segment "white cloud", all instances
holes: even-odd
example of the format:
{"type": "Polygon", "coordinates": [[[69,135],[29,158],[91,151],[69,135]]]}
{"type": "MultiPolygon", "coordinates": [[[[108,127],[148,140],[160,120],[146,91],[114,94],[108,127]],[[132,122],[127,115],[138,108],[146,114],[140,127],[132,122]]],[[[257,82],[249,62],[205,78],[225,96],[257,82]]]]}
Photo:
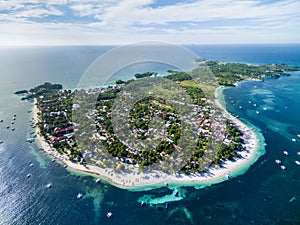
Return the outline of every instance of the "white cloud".
{"type": "Polygon", "coordinates": [[[278,1],[266,4],[258,0],[201,0],[193,2],[154,7],[157,1],[151,0],[105,0],[101,1],[93,0],[50,0],[46,2],[38,0],[0,1],[0,26],[1,34],[0,39],[1,43],[19,43],[24,44],[28,43],[53,44],[109,44],[124,43],[142,40],[160,40],[179,43],[228,42],[300,42],[300,19],[299,15],[300,1],[294,0],[278,1]],[[71,9],[71,15],[67,19],[62,8],[71,9]],[[58,16],[58,21],[47,20],[47,15],[53,15],[58,16]],[[40,18],[41,22],[32,22],[32,18],[40,18]],[[76,18],[76,24],[69,23],[76,18]],[[93,19],[87,21],[86,16],[93,19]]]}

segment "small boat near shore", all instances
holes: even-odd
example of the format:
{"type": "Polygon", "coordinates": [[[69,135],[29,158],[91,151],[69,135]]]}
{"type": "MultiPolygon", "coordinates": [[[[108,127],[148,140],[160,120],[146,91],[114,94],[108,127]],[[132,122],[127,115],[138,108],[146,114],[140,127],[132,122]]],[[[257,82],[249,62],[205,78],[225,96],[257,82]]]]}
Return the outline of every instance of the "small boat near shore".
{"type": "Polygon", "coordinates": [[[77,199],[81,199],[83,196],[83,194],[82,193],[78,193],[77,195],[77,199]]]}
{"type": "Polygon", "coordinates": [[[113,213],[111,212],[107,212],[106,217],[108,218],[112,218],[113,217],[113,213]]]}
{"type": "Polygon", "coordinates": [[[34,142],[34,138],[30,138],[26,139],[26,142],[30,143],[34,142]]]}
{"type": "Polygon", "coordinates": [[[283,170],[285,170],[287,168],[283,165],[282,165],[279,167],[283,170]]]}
{"type": "Polygon", "coordinates": [[[281,162],[281,160],[277,159],[275,161],[276,164],[280,164],[281,162]]]}
{"type": "Polygon", "coordinates": [[[102,180],[99,178],[98,179],[97,178],[95,182],[98,183],[102,180]]]}

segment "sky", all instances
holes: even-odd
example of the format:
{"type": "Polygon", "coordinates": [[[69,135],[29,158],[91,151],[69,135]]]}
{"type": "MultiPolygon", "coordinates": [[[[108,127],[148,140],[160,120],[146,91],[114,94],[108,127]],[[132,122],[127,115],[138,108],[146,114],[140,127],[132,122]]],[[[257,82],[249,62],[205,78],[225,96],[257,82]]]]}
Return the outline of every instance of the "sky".
{"type": "Polygon", "coordinates": [[[161,41],[178,44],[230,44],[253,43],[300,43],[300,0],[179,0],[55,0],[0,0],[0,45],[4,46],[25,45],[112,45],[127,44],[142,41],[161,41]]]}

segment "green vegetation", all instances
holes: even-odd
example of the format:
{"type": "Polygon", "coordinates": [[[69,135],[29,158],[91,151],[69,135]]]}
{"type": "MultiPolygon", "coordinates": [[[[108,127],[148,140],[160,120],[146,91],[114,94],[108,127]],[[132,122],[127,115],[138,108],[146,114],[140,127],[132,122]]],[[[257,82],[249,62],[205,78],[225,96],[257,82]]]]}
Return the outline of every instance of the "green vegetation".
{"type": "Polygon", "coordinates": [[[158,73],[154,72],[146,72],[144,73],[138,73],[134,75],[137,79],[148,77],[155,76],[157,76],[158,73]]]}
{"type": "MultiPolygon", "coordinates": [[[[112,122],[112,107],[119,92],[132,81],[116,80],[116,86],[92,90],[77,90],[73,93],[69,90],[62,90],[62,85],[58,84],[45,83],[27,91],[23,90],[14,94],[28,94],[24,99],[35,97],[40,111],[38,126],[41,134],[59,153],[66,154],[72,161],[84,162],[84,157],[81,153],[83,149],[93,157],[101,155],[94,151],[98,146],[94,143],[100,139],[109,156],[119,160],[123,169],[125,164],[137,164],[142,171],[144,167],[163,161],[173,153],[178,147],[182,129],[181,124],[185,118],[180,118],[179,113],[173,105],[158,97],[148,97],[136,102],[129,112],[129,132],[133,133],[135,137],[141,140],[146,140],[160,133],[164,133],[164,139],[150,151],[138,146],[128,146],[120,141],[115,135],[112,122]],[[75,131],[72,119],[72,108],[76,102],[78,114],[81,128],[75,131]],[[164,130],[149,127],[154,118],[161,123],[164,130]],[[90,100],[96,92],[97,98],[96,105],[91,105],[90,100]],[[82,132],[76,134],[76,138],[81,138],[80,144],[76,142],[74,135],[78,130],[82,132]],[[74,95],[81,97],[74,102],[74,95]],[[97,136],[93,133],[96,128],[97,136]],[[85,109],[91,110],[86,113],[85,109]]],[[[171,92],[175,95],[180,91],[185,91],[192,99],[191,103],[197,113],[199,123],[197,129],[197,145],[189,161],[181,169],[181,173],[196,173],[203,172],[202,164],[204,154],[209,152],[214,139],[211,135],[213,131],[212,125],[215,119],[218,121],[217,130],[225,131],[216,139],[220,139],[212,165],[222,165],[224,160],[233,160],[240,157],[239,151],[243,151],[243,134],[235,126],[219,115],[212,118],[216,110],[209,99],[218,85],[234,85],[235,82],[246,79],[258,79],[262,80],[266,77],[276,77],[289,75],[284,71],[294,71],[300,68],[284,65],[250,65],[238,63],[226,63],[211,61],[206,62],[215,76],[212,80],[208,73],[203,82],[193,78],[198,72],[201,76],[203,71],[199,68],[189,73],[170,70],[165,78],[174,81],[178,86],[170,91],[159,85],[155,91],[163,96],[168,96],[171,92]]],[[[138,79],[156,75],[154,71],[134,75],[138,79]]],[[[102,165],[108,165],[113,166],[111,160],[102,159],[102,165]]]]}
{"type": "Polygon", "coordinates": [[[27,94],[29,92],[26,90],[19,90],[21,91],[17,91],[13,94],[19,95],[17,94],[27,94]]]}
{"type": "Polygon", "coordinates": [[[281,76],[289,76],[290,74],[284,71],[296,71],[300,68],[295,66],[290,66],[283,64],[273,64],[257,65],[253,65],[238,63],[227,63],[211,61],[207,61],[206,63],[210,68],[217,80],[220,85],[233,86],[235,82],[247,79],[257,79],[262,80],[266,77],[270,77],[277,78],[281,76]]]}
{"type": "Polygon", "coordinates": [[[171,75],[167,75],[166,78],[171,80],[174,81],[181,81],[192,80],[192,78],[188,73],[184,72],[175,71],[171,70],[166,71],[171,75]]]}

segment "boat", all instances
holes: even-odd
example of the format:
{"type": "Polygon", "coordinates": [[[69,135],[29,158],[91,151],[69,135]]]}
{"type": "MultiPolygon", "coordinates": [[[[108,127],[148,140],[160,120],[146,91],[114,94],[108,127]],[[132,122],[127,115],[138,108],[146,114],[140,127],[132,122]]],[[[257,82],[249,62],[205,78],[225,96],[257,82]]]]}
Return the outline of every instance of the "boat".
{"type": "Polygon", "coordinates": [[[14,129],[16,128],[11,128],[12,131],[16,130],[14,129]]]}
{"type": "Polygon", "coordinates": [[[143,200],[141,203],[141,207],[144,207],[146,204],[143,200]]]}
{"type": "Polygon", "coordinates": [[[77,195],[77,199],[81,199],[83,196],[83,194],[82,193],[78,193],[77,195]]]}
{"type": "Polygon", "coordinates": [[[28,178],[32,176],[31,175],[30,173],[28,174],[27,175],[28,178]]]}
{"type": "Polygon", "coordinates": [[[291,141],[296,142],[296,139],[294,138],[291,139],[293,140],[291,141]]]}
{"type": "Polygon", "coordinates": [[[33,138],[29,138],[25,140],[27,141],[26,142],[30,143],[34,142],[34,139],[33,138]]]}
{"type": "Polygon", "coordinates": [[[52,186],[52,184],[50,183],[46,185],[47,188],[51,188],[52,186]]]}
{"type": "Polygon", "coordinates": [[[296,200],[296,196],[294,195],[289,201],[289,203],[294,202],[292,201],[296,200]]]}
{"type": "Polygon", "coordinates": [[[226,174],[227,179],[231,179],[231,175],[230,174],[226,174]]]}
{"type": "Polygon", "coordinates": [[[296,135],[299,137],[300,139],[300,133],[296,135]]]}
{"type": "Polygon", "coordinates": [[[1,123],[4,122],[2,119],[0,121],[1,123]]]}
{"type": "Polygon", "coordinates": [[[300,165],[300,161],[296,160],[295,163],[298,165],[300,165]]]}
{"type": "Polygon", "coordinates": [[[259,114],[261,112],[257,111],[256,110],[256,114],[259,114]]]}
{"type": "Polygon", "coordinates": [[[50,160],[53,162],[55,162],[55,159],[50,160]]]}
{"type": "Polygon", "coordinates": [[[256,107],[258,105],[254,104],[252,105],[256,107]]]}
{"type": "Polygon", "coordinates": [[[282,165],[279,167],[283,170],[285,170],[287,168],[283,165],[282,165]]]}
{"type": "Polygon", "coordinates": [[[165,207],[167,210],[169,206],[168,207],[168,202],[166,202],[165,207]]]}
{"type": "Polygon", "coordinates": [[[11,121],[11,124],[14,124],[14,121],[11,121]]]}
{"type": "Polygon", "coordinates": [[[178,197],[179,192],[176,190],[174,193],[175,197],[178,197]]]}
{"type": "Polygon", "coordinates": [[[95,182],[98,183],[102,180],[99,178],[98,179],[97,178],[95,182]]]}
{"type": "Polygon", "coordinates": [[[29,166],[32,167],[33,167],[34,164],[32,163],[31,162],[29,166]]]}
{"type": "Polygon", "coordinates": [[[242,106],[239,106],[240,109],[242,109],[242,106]]]}
{"type": "Polygon", "coordinates": [[[9,129],[9,126],[8,126],[5,128],[9,129]]]}
{"type": "Polygon", "coordinates": [[[274,161],[278,164],[282,163],[281,162],[281,160],[277,159],[274,161]]]}
{"type": "Polygon", "coordinates": [[[113,217],[113,213],[111,212],[107,212],[106,216],[108,217],[106,218],[112,218],[113,217]]]}
{"type": "Polygon", "coordinates": [[[62,167],[67,168],[67,165],[66,164],[62,167]]]}
{"type": "Polygon", "coordinates": [[[3,144],[3,141],[0,141],[0,144],[3,144]]]}
{"type": "Polygon", "coordinates": [[[287,151],[283,151],[284,156],[285,155],[288,155],[288,152],[287,151]]]}
{"type": "Polygon", "coordinates": [[[262,109],[266,111],[268,109],[265,107],[262,109]]]}
{"type": "Polygon", "coordinates": [[[297,155],[300,155],[300,152],[297,152],[297,155]]]}

